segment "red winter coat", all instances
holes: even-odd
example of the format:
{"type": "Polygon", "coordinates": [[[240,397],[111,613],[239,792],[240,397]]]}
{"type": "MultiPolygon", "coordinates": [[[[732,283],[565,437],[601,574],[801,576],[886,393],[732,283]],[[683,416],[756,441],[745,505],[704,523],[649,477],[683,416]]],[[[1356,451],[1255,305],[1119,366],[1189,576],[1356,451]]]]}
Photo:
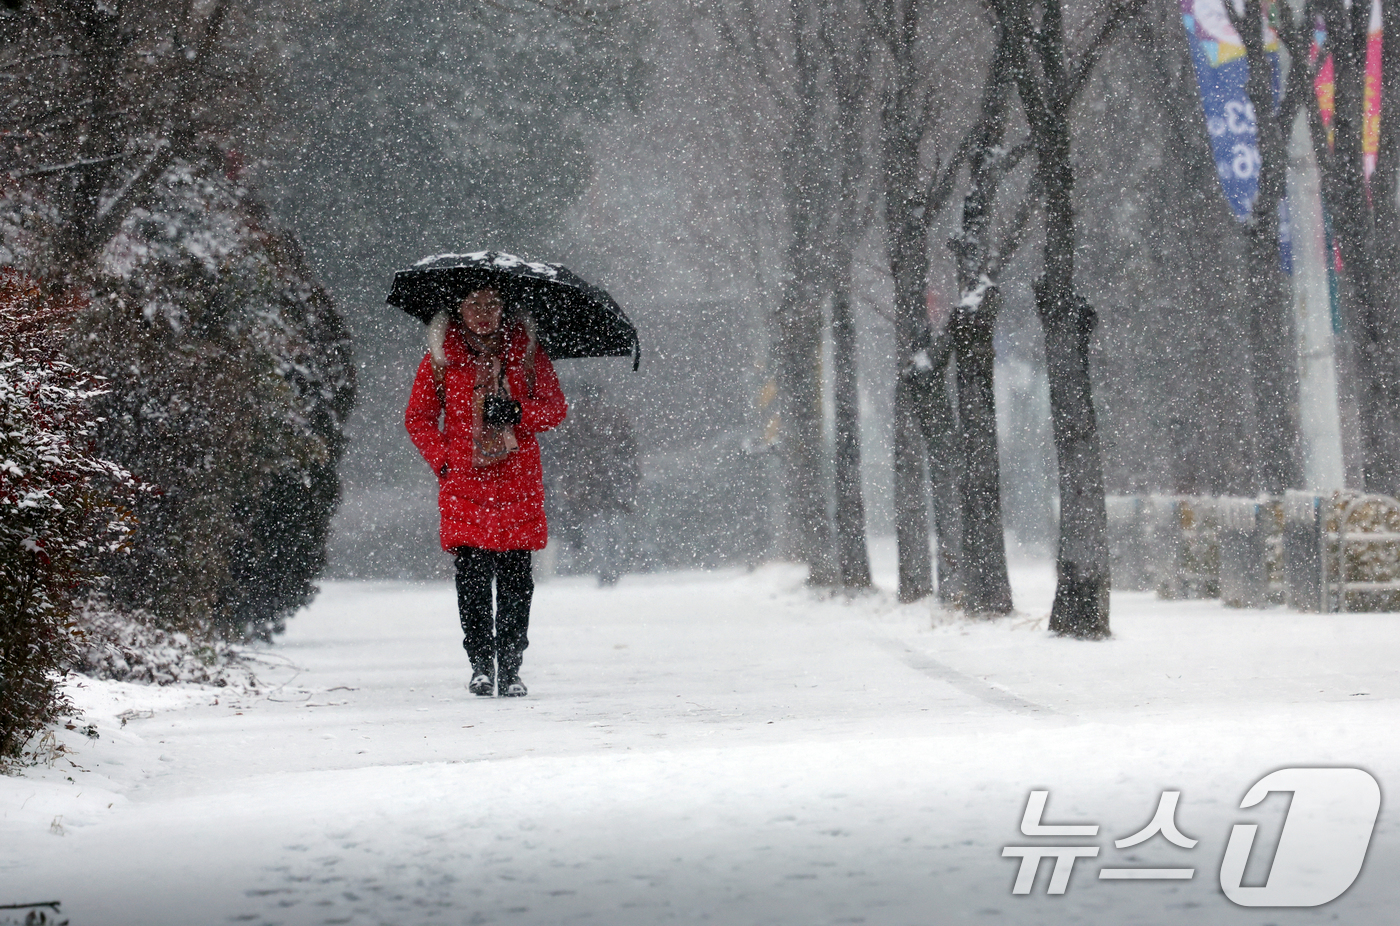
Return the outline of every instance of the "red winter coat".
{"type": "Polygon", "coordinates": [[[519,449],[498,461],[475,469],[472,462],[472,397],[477,368],[459,327],[454,323],[448,330],[443,349],[448,362],[444,372],[446,411],[439,429],[440,404],[433,374],[431,356],[426,354],[417,373],[404,420],[412,441],[439,478],[440,543],[447,552],[463,545],[492,550],[540,550],[546,545],[547,535],[540,450],[534,434],[555,428],[566,416],[567,406],[554,368],[543,350],[535,350],[533,391],[523,366],[527,337],[519,326],[507,330],[506,381],[511,396],[522,404],[522,419],[514,429],[519,449]]]}

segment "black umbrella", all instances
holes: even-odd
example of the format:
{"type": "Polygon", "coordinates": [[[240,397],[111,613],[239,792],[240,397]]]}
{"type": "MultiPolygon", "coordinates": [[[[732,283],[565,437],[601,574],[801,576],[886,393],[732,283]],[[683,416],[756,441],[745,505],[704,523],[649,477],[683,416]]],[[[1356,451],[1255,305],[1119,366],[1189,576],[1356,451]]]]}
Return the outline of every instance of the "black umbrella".
{"type": "Polygon", "coordinates": [[[522,259],[504,252],[485,251],[466,254],[443,254],[426,258],[395,274],[388,302],[427,324],[440,311],[454,311],[464,297],[485,285],[499,290],[507,305],[525,309],[534,319],[539,343],[551,359],[616,356],[633,356],[635,370],[639,363],[640,350],[637,330],[611,296],[560,265],[522,259]]]}

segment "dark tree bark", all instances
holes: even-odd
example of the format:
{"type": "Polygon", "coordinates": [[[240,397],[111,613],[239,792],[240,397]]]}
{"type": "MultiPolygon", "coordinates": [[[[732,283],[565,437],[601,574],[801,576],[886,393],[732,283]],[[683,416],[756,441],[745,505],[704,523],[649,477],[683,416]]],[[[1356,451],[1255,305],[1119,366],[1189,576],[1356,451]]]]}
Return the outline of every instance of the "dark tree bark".
{"type": "Polygon", "coordinates": [[[1237,15],[1229,3],[1225,7],[1245,47],[1249,71],[1247,94],[1254,112],[1259,159],[1256,196],[1249,219],[1245,225],[1250,347],[1247,374],[1253,386],[1256,412],[1256,432],[1253,449],[1256,490],[1276,496],[1303,483],[1298,418],[1299,393],[1291,282],[1280,263],[1280,203],[1286,193],[1287,133],[1292,124],[1299,92],[1311,92],[1302,59],[1297,59],[1284,94],[1276,108],[1272,67],[1264,45],[1261,0],[1245,0],[1243,14],[1237,15]]]}
{"type": "Polygon", "coordinates": [[[886,15],[878,22],[890,53],[891,70],[882,111],[881,133],[888,257],[894,282],[896,343],[895,446],[895,496],[900,600],[912,601],[932,593],[932,572],[918,423],[920,390],[914,356],[929,341],[924,299],[926,272],[926,237],[919,158],[923,101],[912,53],[917,34],[917,2],[909,2],[898,16],[892,4],[885,4],[886,15]]]}
{"type": "Polygon", "coordinates": [[[958,483],[961,517],[960,565],[963,584],[963,608],[971,614],[1007,614],[1013,607],[1004,540],[994,392],[995,355],[993,337],[1001,293],[994,289],[985,294],[985,302],[975,311],[955,311],[950,321],[950,332],[956,358],[959,433],[964,450],[964,465],[958,483]]]}
{"type": "Polygon", "coordinates": [[[915,391],[916,413],[924,444],[934,521],[938,602],[947,607],[962,607],[965,602],[965,585],[962,567],[963,517],[960,490],[966,460],[960,436],[958,420],[949,392],[948,382],[952,352],[952,337],[946,331],[934,337],[924,353],[928,361],[919,359],[910,375],[911,384],[915,391]]]}
{"type": "MultiPolygon", "coordinates": [[[[1377,196],[1367,189],[1363,166],[1363,98],[1369,3],[1352,3],[1349,8],[1340,0],[1317,0],[1316,9],[1322,14],[1328,34],[1323,54],[1332,54],[1335,84],[1333,130],[1334,143],[1330,145],[1315,99],[1310,96],[1309,112],[1313,143],[1322,171],[1323,196],[1343,265],[1339,280],[1340,302],[1354,348],[1361,430],[1361,452],[1365,489],[1393,495],[1400,491],[1400,319],[1396,299],[1400,294],[1387,289],[1392,275],[1384,270],[1382,255],[1393,248],[1391,241],[1381,243],[1375,199],[1396,195],[1393,184],[1377,196]]],[[[1383,92],[1388,85],[1394,98],[1396,76],[1383,74],[1383,92]]],[[[1393,147],[1394,131],[1382,135],[1393,147]]],[[[1394,53],[1382,62],[1398,65],[1394,53]]],[[[1393,181],[1393,162],[1387,162],[1387,169],[1393,181]]],[[[1392,10],[1389,23],[1397,19],[1392,10]]]]}
{"type": "Polygon", "coordinates": [[[898,599],[905,602],[916,601],[933,593],[933,570],[929,550],[929,531],[927,506],[925,500],[923,431],[918,420],[921,406],[915,377],[901,372],[897,375],[894,405],[894,495],[898,565],[898,599]]]}
{"type": "Polygon", "coordinates": [[[1007,166],[999,153],[1004,143],[1008,119],[1012,44],[1007,30],[999,29],[996,50],[988,70],[979,125],[972,147],[968,193],[964,196],[961,228],[949,244],[955,256],[960,297],[948,324],[956,368],[959,434],[963,450],[963,466],[957,483],[960,512],[960,558],[965,609],[972,614],[1009,614],[1013,606],[1007,566],[1003,526],[994,385],[995,356],[993,336],[1001,297],[990,264],[995,252],[991,244],[992,219],[999,183],[1007,166]]]}
{"type": "Polygon", "coordinates": [[[821,319],[820,305],[808,289],[790,281],[775,319],[775,361],[782,422],[782,475],[785,492],[789,555],[810,565],[809,582],[818,585],[834,585],[836,577],[831,547],[831,527],[822,464],[824,448],[820,377],[821,319]]]}
{"type": "MultiPolygon", "coordinates": [[[[1093,400],[1088,343],[1097,318],[1089,304],[1075,293],[1073,277],[1075,248],[1069,118],[1066,109],[1053,105],[1044,107],[1039,118],[1032,119],[1033,130],[1039,136],[1040,180],[1046,192],[1046,238],[1043,275],[1036,285],[1036,305],[1045,333],[1052,422],[1058,460],[1061,528],[1057,562],[1057,588],[1049,627],[1054,632],[1085,638],[1108,636],[1110,577],[1106,534],[1107,526],[1099,439],[1093,400]]],[[[1063,44],[1059,0],[1046,0],[1042,63],[1047,84],[1056,98],[1063,81],[1063,44]]]]}
{"type": "Polygon", "coordinates": [[[1053,433],[1056,447],[1060,501],[1060,534],[1057,558],[1057,589],[1050,622],[1052,632],[1091,640],[1110,635],[1109,604],[1110,578],[1101,449],[1093,400],[1089,348],[1096,317],[1092,307],[1074,289],[1075,238],[1070,113],[1072,103],[1113,32],[1141,4],[1136,0],[1115,6],[1079,60],[1071,60],[1066,48],[1061,0],[1008,0],[1002,8],[1002,23],[1011,33],[1014,51],[1011,70],[1026,112],[1038,161],[1036,181],[1045,196],[1044,273],[1035,285],[1036,307],[1044,330],[1053,433]],[[1038,26],[1032,24],[1032,10],[1038,4],[1041,14],[1038,26]]]}
{"type": "MultiPolygon", "coordinates": [[[[930,125],[929,87],[915,57],[923,4],[919,1],[869,0],[867,5],[874,33],[886,49],[888,73],[880,123],[880,138],[888,260],[894,283],[896,344],[895,441],[895,502],[901,600],[913,601],[933,592],[922,460],[917,460],[919,436],[929,443],[934,454],[930,477],[937,479],[943,437],[925,428],[925,422],[940,420],[939,402],[948,402],[943,384],[944,366],[934,362],[925,299],[929,261],[928,237],[932,221],[951,196],[954,180],[967,153],[965,144],[947,165],[939,164],[929,173],[921,168],[921,146],[930,125]]],[[[940,580],[944,597],[951,592],[952,577],[943,575],[944,557],[940,556],[940,580]]],[[[949,512],[940,512],[940,522],[951,519],[949,512]]],[[[941,497],[935,484],[936,505],[941,497]]]]}
{"type": "Polygon", "coordinates": [[[865,513],[861,480],[861,458],[858,380],[856,361],[856,328],[854,324],[849,254],[839,275],[833,291],[832,318],[834,381],[834,447],[836,552],[841,586],[852,589],[869,588],[872,582],[865,529],[865,513]]]}
{"type": "Polygon", "coordinates": [[[808,0],[789,0],[796,81],[791,97],[792,127],[781,154],[784,201],[789,222],[788,277],[773,323],[774,358],[782,429],[780,442],[782,478],[786,508],[786,554],[809,565],[809,582],[816,585],[837,585],[838,575],[833,554],[829,505],[830,492],[824,477],[825,442],[823,432],[821,364],[824,295],[829,283],[820,244],[831,198],[821,143],[821,111],[820,62],[814,51],[815,12],[808,0]]]}
{"type": "Polygon", "coordinates": [[[1382,45],[1381,107],[1382,117],[1377,162],[1369,184],[1373,192],[1371,201],[1374,212],[1377,269],[1388,304],[1400,311],[1400,213],[1396,206],[1397,187],[1400,183],[1400,53],[1400,10],[1400,2],[1382,4],[1382,33],[1393,38],[1382,45]]]}
{"type": "Polygon", "coordinates": [[[1400,118],[1394,114],[1400,113],[1400,40],[1393,38],[1400,35],[1400,3],[1382,4],[1382,33],[1393,37],[1382,45],[1381,106],[1382,117],[1377,162],[1370,184],[1376,194],[1373,198],[1378,249],[1377,255],[1392,302],[1400,291],[1400,216],[1396,203],[1397,186],[1400,182],[1400,118]],[[1391,113],[1391,118],[1385,118],[1384,113],[1391,113]]]}
{"type": "Polygon", "coordinates": [[[853,272],[854,244],[861,227],[866,204],[861,185],[862,152],[861,121],[868,81],[868,55],[862,53],[865,34],[862,24],[852,23],[845,12],[824,3],[819,11],[822,21],[820,34],[830,67],[836,107],[833,145],[838,173],[838,187],[830,248],[832,291],[832,336],[834,411],[835,548],[840,584],[847,589],[866,589],[872,584],[865,526],[865,510],[862,490],[857,335],[854,314],[853,272]]]}

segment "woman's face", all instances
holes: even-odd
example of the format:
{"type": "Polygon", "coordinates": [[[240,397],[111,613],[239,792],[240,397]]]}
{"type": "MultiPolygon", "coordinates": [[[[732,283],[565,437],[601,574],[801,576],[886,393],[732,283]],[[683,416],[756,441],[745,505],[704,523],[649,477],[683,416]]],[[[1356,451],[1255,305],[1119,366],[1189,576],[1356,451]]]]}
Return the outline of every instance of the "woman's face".
{"type": "Polygon", "coordinates": [[[463,324],[473,333],[484,336],[494,332],[499,328],[504,307],[499,294],[495,289],[480,289],[467,296],[460,304],[460,313],[463,324]]]}

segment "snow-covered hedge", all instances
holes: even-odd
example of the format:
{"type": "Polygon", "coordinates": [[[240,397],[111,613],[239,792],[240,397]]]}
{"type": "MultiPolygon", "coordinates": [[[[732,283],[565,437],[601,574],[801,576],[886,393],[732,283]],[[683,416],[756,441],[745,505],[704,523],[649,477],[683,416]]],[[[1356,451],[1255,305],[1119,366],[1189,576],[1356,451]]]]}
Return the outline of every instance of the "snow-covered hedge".
{"type": "Polygon", "coordinates": [[[110,380],[112,390],[98,401],[104,421],[98,432],[99,448],[156,489],[139,500],[130,554],[108,559],[113,603],[126,612],[147,611],[165,628],[199,638],[213,633],[226,639],[271,638],[288,615],[309,601],[324,564],[329,523],[340,493],[336,466],[345,446],[341,428],[353,399],[354,381],[348,334],[338,311],[307,267],[298,247],[239,180],[207,166],[181,164],[171,169],[155,202],[136,210],[102,257],[104,273],[71,342],[75,358],[110,380]]]}
{"type": "Polygon", "coordinates": [[[188,634],[163,628],[147,613],[126,614],[114,609],[102,596],[93,596],[84,603],[77,622],[78,627],[68,659],[67,668],[90,677],[120,681],[162,685],[177,683],[205,684],[221,687],[234,683],[252,684],[252,675],[240,649],[216,637],[192,637],[188,634]]]}
{"type": "Polygon", "coordinates": [[[76,306],[55,301],[14,270],[0,270],[0,763],[17,758],[28,738],[65,708],[57,688],[61,669],[73,650],[76,602],[91,589],[99,555],[119,549],[131,528],[125,505],[134,494],[135,483],[123,468],[94,454],[92,447],[97,424],[91,404],[104,393],[101,382],[62,359],[59,350],[61,333],[76,306]]]}

